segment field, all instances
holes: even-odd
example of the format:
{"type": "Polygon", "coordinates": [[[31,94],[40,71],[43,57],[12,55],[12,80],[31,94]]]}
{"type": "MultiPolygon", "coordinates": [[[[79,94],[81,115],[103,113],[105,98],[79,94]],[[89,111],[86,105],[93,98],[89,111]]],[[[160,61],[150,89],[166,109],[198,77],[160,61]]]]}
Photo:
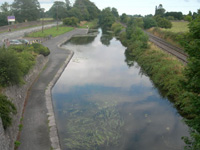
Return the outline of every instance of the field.
{"type": "Polygon", "coordinates": [[[188,22],[184,21],[182,22],[172,22],[172,28],[170,29],[163,29],[161,30],[173,32],[175,33],[182,32],[188,32],[189,31],[188,26],[188,22]]]}
{"type": "Polygon", "coordinates": [[[47,28],[49,29],[44,29],[44,30],[43,34],[42,31],[34,32],[30,34],[28,34],[28,37],[36,37],[34,38],[39,37],[46,37],[50,35],[52,35],[52,37],[56,37],[57,36],[65,33],[70,31],[74,29],[73,27],[59,26],[57,31],[57,27],[47,28]]]}

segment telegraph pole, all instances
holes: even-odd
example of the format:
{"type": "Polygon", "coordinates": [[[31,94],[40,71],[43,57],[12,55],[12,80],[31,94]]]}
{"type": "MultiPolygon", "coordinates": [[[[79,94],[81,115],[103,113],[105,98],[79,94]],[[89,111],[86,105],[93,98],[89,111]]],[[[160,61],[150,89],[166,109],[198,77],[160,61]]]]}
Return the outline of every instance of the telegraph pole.
{"type": "Polygon", "coordinates": [[[58,29],[58,4],[57,6],[57,31],[58,29]]]}

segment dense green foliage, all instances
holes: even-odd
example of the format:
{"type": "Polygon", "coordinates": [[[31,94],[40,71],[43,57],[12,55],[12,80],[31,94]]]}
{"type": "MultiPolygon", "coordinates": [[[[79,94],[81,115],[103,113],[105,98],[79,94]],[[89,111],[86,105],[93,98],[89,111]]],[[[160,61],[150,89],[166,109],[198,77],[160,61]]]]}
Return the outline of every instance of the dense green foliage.
{"type": "Polygon", "coordinates": [[[99,17],[99,23],[103,30],[107,30],[111,28],[112,24],[115,22],[115,16],[114,16],[110,7],[106,7],[108,8],[103,9],[99,17]]]}
{"type": "Polygon", "coordinates": [[[191,133],[191,137],[193,138],[189,140],[188,137],[186,140],[188,145],[187,149],[195,150],[200,149],[200,98],[200,15],[190,23],[189,26],[190,31],[187,36],[185,42],[183,42],[183,46],[185,47],[185,51],[187,52],[189,56],[188,60],[188,64],[185,71],[185,75],[187,80],[184,81],[184,85],[183,87],[188,91],[183,97],[187,103],[183,105],[182,104],[183,108],[187,108],[188,104],[190,106],[185,113],[190,114],[191,118],[187,120],[188,125],[192,128],[191,133]]]}
{"type": "MultiPolygon", "coordinates": [[[[0,87],[6,87],[12,85],[19,84],[23,82],[23,78],[29,71],[35,63],[35,57],[37,54],[41,54],[45,56],[49,55],[50,52],[48,48],[45,47],[40,44],[35,43],[29,46],[25,46],[21,45],[17,46],[11,46],[6,49],[4,47],[0,49],[0,87]]],[[[12,122],[12,118],[11,115],[16,113],[16,109],[13,103],[5,96],[1,94],[0,95],[0,116],[2,120],[4,129],[5,129],[10,126],[12,122]]]]}
{"type": "Polygon", "coordinates": [[[11,125],[12,123],[12,119],[11,115],[14,114],[18,113],[17,112],[16,108],[13,103],[9,100],[8,99],[7,97],[1,94],[0,95],[0,117],[1,117],[4,129],[5,129],[11,125]]]}
{"type": "Polygon", "coordinates": [[[40,10],[41,12],[40,6],[40,2],[39,4],[38,0],[14,0],[13,5],[12,3],[12,8],[13,12],[15,15],[16,21],[19,22],[25,22],[26,20],[29,21],[34,21],[38,19],[39,19],[40,15],[40,10]]]}
{"type": "Polygon", "coordinates": [[[20,67],[20,62],[16,52],[13,50],[0,49],[0,85],[5,87],[6,86],[13,84],[19,84],[21,80],[21,76],[22,74],[20,67]]]}
{"type": "Polygon", "coordinates": [[[40,54],[44,56],[48,56],[50,54],[50,50],[46,47],[45,47],[41,44],[37,43],[33,43],[35,44],[32,44],[32,46],[34,50],[35,53],[40,54]]]}
{"type": "Polygon", "coordinates": [[[165,15],[166,18],[173,17],[173,20],[182,20],[183,19],[183,15],[182,12],[166,12],[165,15]]]}
{"type": "Polygon", "coordinates": [[[3,48],[0,49],[0,86],[1,86],[5,87],[10,85],[19,84],[23,81],[22,78],[24,75],[28,73],[30,69],[35,63],[35,57],[33,54],[33,53],[37,54],[41,54],[45,56],[49,55],[50,51],[45,47],[40,44],[34,44],[30,46],[12,46],[7,49],[3,48]]]}
{"type": "Polygon", "coordinates": [[[56,20],[58,18],[60,20],[67,17],[67,10],[68,10],[67,6],[64,2],[60,1],[55,1],[51,8],[50,8],[49,12],[48,12],[50,17],[54,18],[56,20]]]}
{"type": "Polygon", "coordinates": [[[120,33],[124,28],[120,23],[116,23],[115,21],[114,25],[113,23],[111,29],[113,31],[115,35],[119,35],[120,33]]]}
{"type": "Polygon", "coordinates": [[[79,10],[80,10],[81,16],[78,18],[81,20],[92,20],[98,18],[98,16],[100,12],[96,5],[92,2],[91,2],[88,0],[76,0],[74,6],[76,8],[79,10]]]}
{"type": "Polygon", "coordinates": [[[165,28],[171,28],[172,27],[172,23],[168,20],[165,18],[159,17],[161,16],[156,16],[155,19],[157,23],[158,27],[165,28]]]}
{"type": "Polygon", "coordinates": [[[63,19],[63,23],[64,25],[73,26],[75,27],[78,26],[79,20],[78,19],[74,17],[69,17],[71,18],[67,18],[63,19]]]}
{"type": "Polygon", "coordinates": [[[7,16],[11,15],[10,6],[7,2],[4,2],[0,7],[0,26],[3,26],[8,25],[7,16]]]}
{"type": "Polygon", "coordinates": [[[155,19],[152,17],[145,17],[143,18],[144,24],[144,29],[148,29],[153,27],[157,27],[157,23],[155,19]]]}
{"type": "Polygon", "coordinates": [[[56,1],[55,1],[53,5],[47,13],[50,16],[48,17],[53,17],[55,19],[59,18],[58,19],[60,20],[66,18],[75,17],[79,19],[81,21],[85,20],[88,21],[93,20],[97,18],[98,18],[100,11],[94,3],[89,1],[90,0],[76,0],[73,6],[74,7],[70,7],[70,3],[69,0],[66,0],[66,2],[56,1]]]}

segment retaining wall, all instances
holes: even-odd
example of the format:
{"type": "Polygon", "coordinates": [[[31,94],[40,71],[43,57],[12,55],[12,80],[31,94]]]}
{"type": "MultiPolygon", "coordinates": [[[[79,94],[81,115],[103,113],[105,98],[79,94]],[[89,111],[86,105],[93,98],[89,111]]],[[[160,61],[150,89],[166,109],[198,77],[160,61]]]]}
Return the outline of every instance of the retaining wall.
{"type": "Polygon", "coordinates": [[[10,86],[3,90],[3,92],[15,105],[17,109],[17,114],[13,116],[13,120],[12,124],[9,128],[4,131],[1,118],[0,119],[0,150],[13,150],[14,148],[14,143],[17,139],[17,138],[19,131],[19,127],[20,121],[23,111],[25,103],[26,98],[29,90],[31,87],[31,86],[37,78],[39,74],[42,70],[48,61],[48,57],[45,57],[41,55],[39,55],[36,60],[36,64],[24,78],[25,84],[21,85],[10,86]]]}

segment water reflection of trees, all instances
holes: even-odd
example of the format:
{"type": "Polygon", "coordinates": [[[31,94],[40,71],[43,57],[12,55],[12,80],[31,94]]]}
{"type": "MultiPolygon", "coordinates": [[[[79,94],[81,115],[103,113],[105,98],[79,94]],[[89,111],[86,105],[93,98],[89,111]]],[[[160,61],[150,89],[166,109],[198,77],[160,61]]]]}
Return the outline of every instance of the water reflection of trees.
{"type": "Polygon", "coordinates": [[[153,82],[152,77],[152,75],[147,73],[149,72],[147,71],[142,68],[142,64],[141,63],[136,61],[136,57],[133,55],[129,49],[126,49],[125,54],[124,52],[125,58],[125,63],[126,63],[128,67],[132,67],[134,66],[140,68],[139,74],[141,75],[145,75],[145,76],[149,77],[150,80],[153,86],[153,87],[157,89],[159,94],[162,98],[167,98],[171,101],[173,101],[172,98],[171,98],[167,96],[167,92],[163,90],[158,86],[160,85],[157,85],[153,82]]]}
{"type": "Polygon", "coordinates": [[[113,37],[112,33],[110,33],[103,31],[103,33],[100,39],[102,44],[108,46],[110,45],[110,41],[114,38],[113,37]]]}
{"type": "Polygon", "coordinates": [[[77,45],[84,45],[92,43],[96,37],[97,36],[81,36],[79,37],[73,37],[68,41],[71,43],[77,45]]]}

